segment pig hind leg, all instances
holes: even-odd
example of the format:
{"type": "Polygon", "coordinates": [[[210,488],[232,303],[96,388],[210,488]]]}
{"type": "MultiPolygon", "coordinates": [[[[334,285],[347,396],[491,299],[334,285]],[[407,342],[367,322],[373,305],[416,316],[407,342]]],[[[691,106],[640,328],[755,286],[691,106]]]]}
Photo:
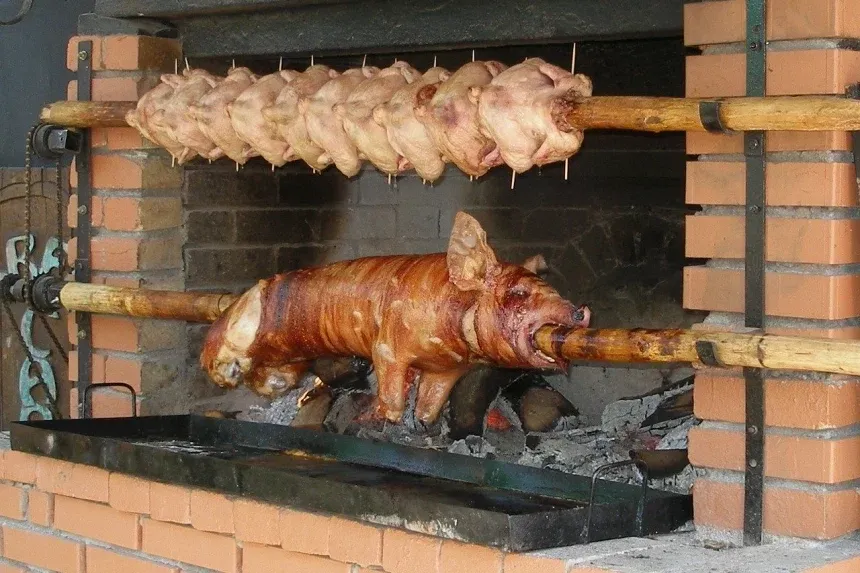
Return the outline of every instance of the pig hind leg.
{"type": "Polygon", "coordinates": [[[419,383],[417,403],[415,412],[416,418],[425,424],[431,424],[436,421],[441,411],[447,402],[452,391],[457,382],[468,369],[459,369],[454,371],[438,373],[432,372],[423,372],[419,383]]]}

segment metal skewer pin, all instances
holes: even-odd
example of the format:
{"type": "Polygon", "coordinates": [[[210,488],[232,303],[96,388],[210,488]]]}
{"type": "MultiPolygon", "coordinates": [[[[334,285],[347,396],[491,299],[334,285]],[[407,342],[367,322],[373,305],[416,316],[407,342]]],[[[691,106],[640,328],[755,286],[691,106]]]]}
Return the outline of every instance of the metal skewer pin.
{"type": "MultiPolygon", "coordinates": [[[[576,49],[576,43],[574,43],[572,51],[571,68],[571,74],[575,73],[576,49]]],[[[564,178],[566,182],[569,178],[569,158],[566,158],[565,161],[564,174],[564,178]]]]}

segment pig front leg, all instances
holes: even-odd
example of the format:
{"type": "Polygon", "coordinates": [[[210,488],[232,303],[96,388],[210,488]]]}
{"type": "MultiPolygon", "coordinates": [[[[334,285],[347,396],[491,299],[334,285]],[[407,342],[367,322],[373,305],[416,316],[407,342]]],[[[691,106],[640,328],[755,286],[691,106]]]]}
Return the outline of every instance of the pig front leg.
{"type": "Polygon", "coordinates": [[[384,347],[381,351],[374,349],[373,362],[377,377],[378,394],[376,412],[392,423],[398,423],[406,409],[409,390],[417,375],[418,371],[408,365],[394,361],[385,349],[387,345],[377,343],[377,347],[384,347]]]}
{"type": "Polygon", "coordinates": [[[249,372],[246,378],[246,385],[254,392],[259,395],[272,398],[280,396],[298,385],[299,381],[310,366],[311,362],[297,362],[274,366],[261,366],[249,372]]]}
{"type": "Polygon", "coordinates": [[[433,372],[423,372],[419,381],[418,394],[415,412],[416,418],[426,425],[435,422],[444,406],[447,402],[454,387],[460,378],[467,372],[468,368],[439,373],[433,372]]]}

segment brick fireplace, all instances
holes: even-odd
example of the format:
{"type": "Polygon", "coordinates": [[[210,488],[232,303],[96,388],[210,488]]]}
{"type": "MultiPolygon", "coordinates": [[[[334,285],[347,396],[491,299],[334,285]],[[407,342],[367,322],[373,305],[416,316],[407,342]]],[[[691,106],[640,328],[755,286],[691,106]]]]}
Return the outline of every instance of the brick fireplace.
{"type": "MultiPolygon", "coordinates": [[[[743,327],[744,171],[742,137],[695,134],[652,136],[592,132],[586,135],[587,152],[571,162],[571,179],[565,183],[561,165],[520,176],[511,191],[509,171],[496,170],[477,183],[452,170],[434,188],[409,175],[391,182],[369,168],[352,182],[332,170],[319,175],[292,165],[272,172],[266,164],[252,162],[239,171],[224,163],[172,168],[168,156],[128,128],[93,129],[93,282],[119,286],[213,292],[241,292],[257,279],[294,268],[365,255],[444,250],[454,213],[461,208],[480,219],[501,259],[516,261],[541,252],[551,265],[548,281],[575,302],[589,302],[597,327],[663,327],[733,329],[743,327]]],[[[702,422],[689,433],[689,459],[701,474],[693,489],[696,544],[680,538],[620,540],[602,550],[558,550],[520,556],[403,531],[301,512],[7,451],[3,459],[0,510],[4,548],[0,571],[54,570],[61,571],[261,571],[420,572],[642,571],[631,556],[649,556],[654,567],[675,550],[696,564],[716,564],[711,548],[740,542],[743,521],[744,437],[744,378],[739,370],[699,369],[695,379],[695,415],[702,422]]],[[[767,544],[743,558],[752,571],[786,561],[800,571],[836,573],[860,568],[855,536],[860,527],[860,384],[852,377],[769,371],[766,378],[764,528],[767,544]]],[[[767,137],[767,332],[834,338],[859,337],[860,299],[857,276],[858,193],[849,133],[774,133],[767,137]]],[[[597,93],[709,97],[744,95],[744,1],[716,0],[685,5],[684,40],[582,45],[576,68],[593,77],[597,93]]],[[[205,326],[93,315],[93,382],[125,382],[136,388],[141,414],[182,413],[220,394],[195,365],[205,326]]],[[[860,55],[840,40],[860,37],[857,0],[769,0],[768,94],[842,94],[846,85],[860,80],[860,55]]],[[[135,101],[183,56],[175,40],[140,36],[93,37],[94,100],[135,101]]],[[[581,409],[597,413],[610,400],[654,388],[653,370],[576,366],[558,383],[583,394],[581,409]]],[[[120,390],[102,389],[92,395],[94,417],[130,416],[130,395],[120,390]]],[[[487,50],[482,56],[512,62],[534,54],[564,62],[567,46],[487,50]]],[[[68,68],[77,68],[77,37],[69,42],[68,68]]],[[[191,62],[223,74],[226,61],[191,62]]],[[[468,60],[466,52],[445,54],[453,66],[468,60]]],[[[431,55],[403,55],[420,68],[431,55]]],[[[68,322],[71,344],[78,342],[73,315],[68,322]]],[[[248,61],[265,73],[278,63],[248,61]]],[[[71,196],[69,225],[77,220],[77,204],[71,196]]],[[[74,350],[68,368],[73,380],[77,372],[74,350]]]]}

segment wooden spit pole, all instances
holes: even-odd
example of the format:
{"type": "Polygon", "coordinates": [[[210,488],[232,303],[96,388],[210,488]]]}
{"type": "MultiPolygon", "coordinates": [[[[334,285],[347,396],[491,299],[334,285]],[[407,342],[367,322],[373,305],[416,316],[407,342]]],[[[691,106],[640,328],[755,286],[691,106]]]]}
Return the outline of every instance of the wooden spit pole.
{"type": "Polygon", "coordinates": [[[700,117],[700,103],[705,102],[719,102],[719,121],[727,131],[819,131],[823,130],[846,131],[860,130],[860,100],[837,96],[787,96],[712,98],[614,97],[559,98],[553,114],[559,128],[628,130],[653,132],[674,131],[696,132],[707,131],[700,117]]]}
{"type": "Polygon", "coordinates": [[[162,319],[170,319],[206,323],[214,322],[239,296],[228,294],[213,294],[150,290],[106,286],[86,283],[66,283],[61,289],[59,297],[61,306],[68,310],[95,313],[162,319]]]}
{"type": "MultiPolygon", "coordinates": [[[[550,356],[575,361],[579,360],[636,363],[702,363],[695,344],[700,341],[709,342],[718,367],[748,367],[812,371],[860,375],[860,340],[837,340],[729,332],[698,331],[674,329],[576,329],[546,326],[537,331],[534,341],[537,348],[550,356]]],[[[68,282],[61,289],[59,299],[63,308],[73,311],[209,323],[217,319],[238,297],[230,294],[213,294],[147,290],[68,282]]]]}
{"type": "Polygon", "coordinates": [[[128,112],[136,107],[136,102],[105,102],[83,101],[59,101],[43,108],[40,114],[40,122],[72,128],[108,127],[128,127],[125,117],[128,112]]]}
{"type": "Polygon", "coordinates": [[[573,329],[565,327],[544,326],[537,331],[534,339],[536,348],[553,357],[574,360],[639,363],[703,363],[696,348],[697,342],[710,343],[706,352],[713,352],[714,367],[745,367],[810,371],[852,375],[860,375],[860,341],[809,338],[756,333],[752,334],[731,332],[700,331],[673,329],[573,329]]]}
{"type": "MultiPolygon", "coordinates": [[[[611,129],[655,132],[668,131],[707,131],[700,117],[700,102],[720,102],[719,117],[724,128],[738,132],[754,130],[769,131],[847,131],[860,130],[860,101],[836,95],[818,96],[785,96],[718,98],[703,99],[689,98],[596,96],[583,98],[565,96],[558,99],[552,115],[561,129],[611,129]]],[[[127,126],[124,115],[135,106],[136,102],[93,102],[59,101],[44,107],[40,116],[41,122],[74,128],[127,126]]]]}

